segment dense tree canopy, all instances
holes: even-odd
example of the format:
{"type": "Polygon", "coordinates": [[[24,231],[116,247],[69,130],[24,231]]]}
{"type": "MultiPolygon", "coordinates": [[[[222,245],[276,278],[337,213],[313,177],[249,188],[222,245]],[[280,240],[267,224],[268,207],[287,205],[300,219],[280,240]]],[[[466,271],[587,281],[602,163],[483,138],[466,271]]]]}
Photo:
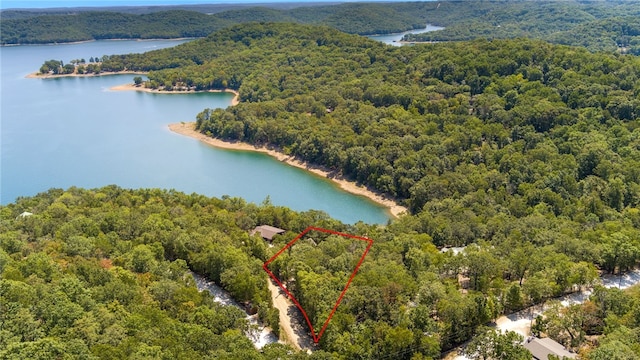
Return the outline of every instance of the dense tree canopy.
{"type": "Polygon", "coordinates": [[[389,3],[354,3],[288,8],[281,4],[269,4],[263,7],[224,6],[174,10],[153,11],[149,8],[139,10],[119,8],[88,11],[81,9],[74,12],[2,12],[3,20],[0,24],[0,44],[18,44],[51,43],[121,38],[130,39],[204,37],[215,31],[235,24],[262,21],[325,25],[348,33],[361,34],[382,34],[422,28],[428,23],[445,27],[442,31],[406,35],[406,41],[457,41],[477,39],[534,38],[567,45],[583,46],[593,51],[602,50],[640,54],[640,7],[638,3],[623,1],[590,2],[572,1],[529,1],[454,1],[389,3]]]}
{"type": "Polygon", "coordinates": [[[22,19],[13,19],[3,20],[0,26],[2,32],[0,44],[27,44],[58,43],[78,41],[109,39],[139,39],[162,38],[202,37],[231,24],[220,20],[214,21],[212,17],[199,12],[174,10],[165,12],[137,15],[103,11],[99,12],[84,12],[72,15],[44,15],[22,19]]]}
{"type": "Polygon", "coordinates": [[[403,199],[414,213],[430,214],[433,220],[442,215],[459,225],[442,232],[426,224],[438,245],[463,245],[481,238],[490,239],[497,234],[486,231],[487,220],[495,216],[524,217],[536,212],[587,225],[617,218],[638,207],[637,123],[640,110],[638,79],[640,63],[635,57],[589,53],[580,49],[527,40],[503,40],[393,48],[325,28],[258,24],[222,31],[206,39],[167,50],[141,55],[111,57],[104,65],[135,70],[148,70],[147,64],[177,68],[150,72],[148,86],[157,87],[234,88],[240,91],[241,105],[224,110],[206,110],[197,117],[199,130],[223,138],[279,147],[282,151],[335,170],[390,195],[403,199]],[[470,199],[495,205],[469,209],[470,199]],[[191,59],[200,56],[198,65],[191,59]]]}
{"type": "Polygon", "coordinates": [[[138,14],[134,14],[114,11],[82,11],[71,14],[46,14],[30,17],[4,18],[0,25],[0,44],[35,44],[107,39],[139,39],[162,38],[204,37],[215,31],[235,24],[260,21],[292,22],[330,26],[349,33],[366,34],[375,34],[399,32],[416,28],[425,28],[425,14],[426,4],[422,3],[382,4],[359,3],[330,5],[284,9],[280,6],[233,9],[212,14],[194,11],[175,10],[138,14]]]}
{"type": "MultiPolygon", "coordinates": [[[[405,268],[399,251],[410,244],[397,240],[393,230],[362,224],[347,227],[317,211],[299,213],[267,203],[259,206],[234,198],[215,199],[160,190],[127,190],[111,186],[94,190],[71,189],[64,191],[55,189],[31,198],[19,198],[16,203],[1,207],[0,250],[0,316],[3,326],[0,330],[0,356],[4,358],[53,358],[63,355],[90,358],[134,358],[145,356],[168,358],[271,358],[275,352],[283,359],[307,357],[273,344],[258,352],[242,333],[248,331],[242,312],[235,308],[217,305],[208,294],[196,291],[188,268],[205,275],[228,290],[238,300],[257,310],[263,319],[273,319],[262,263],[279,247],[269,248],[261,238],[249,235],[249,230],[261,223],[273,224],[289,231],[274,241],[287,242],[308,224],[355,233],[368,233],[378,239],[377,251],[366,259],[362,273],[326,334],[329,340],[310,358],[374,358],[402,351],[409,357],[413,352],[435,357],[440,354],[439,329],[428,304],[414,310],[409,305],[418,287],[416,267],[414,276],[405,268]],[[357,334],[358,341],[337,340],[357,334]],[[29,208],[31,215],[22,214],[29,208]]],[[[292,261],[286,271],[282,266],[277,272],[296,271],[301,297],[321,307],[326,305],[309,296],[316,293],[330,295],[334,280],[320,281],[319,260],[338,277],[353,265],[348,250],[351,245],[344,239],[322,239],[314,235],[316,243],[308,242],[294,250],[302,264],[292,261]]],[[[426,252],[422,258],[441,256],[424,235],[411,240],[426,252]]],[[[424,280],[438,288],[445,288],[435,274],[424,280]]],[[[476,302],[470,301],[468,305],[477,308],[476,302]]],[[[476,322],[469,322],[464,326],[473,327],[476,322]]],[[[456,292],[450,283],[448,291],[456,292]]]]}
{"type": "MultiPolygon", "coordinates": [[[[216,358],[229,355],[259,359],[261,355],[242,332],[250,332],[245,313],[236,307],[219,305],[207,292],[198,292],[188,267],[202,268],[207,261],[211,261],[211,252],[225,248],[235,249],[221,254],[234,258],[248,271],[247,276],[262,284],[259,261],[234,245],[222,226],[205,231],[203,225],[224,214],[224,202],[168,192],[152,191],[130,192],[113,186],[95,191],[72,189],[66,192],[54,190],[36,197],[18,200],[17,204],[1,208],[0,247],[0,359],[72,359],[171,358],[175,359],[216,358]],[[34,215],[20,215],[20,209],[29,207],[34,215]],[[196,205],[201,211],[184,210],[196,205]],[[208,209],[216,211],[207,217],[208,209]]],[[[269,296],[257,283],[254,288],[233,294],[239,299],[269,307],[269,296]]],[[[236,271],[240,265],[227,258],[227,264],[218,269],[223,272],[236,271]]]]}
{"type": "Polygon", "coordinates": [[[482,38],[489,39],[503,39],[523,37],[541,39],[555,43],[585,47],[593,51],[601,50],[640,54],[640,3],[624,1],[589,2],[575,1],[476,1],[472,2],[442,1],[431,5],[426,11],[428,22],[445,27],[443,31],[406,35],[404,41],[458,41],[482,38]]]}
{"type": "MultiPolygon", "coordinates": [[[[261,263],[276,251],[247,234],[253,226],[264,223],[290,230],[274,242],[281,246],[309,225],[365,235],[376,241],[314,355],[350,359],[434,357],[477,334],[477,327],[511,311],[595,284],[599,272],[621,273],[637,265],[640,254],[640,62],[636,56],[590,52],[585,49],[523,39],[430,44],[396,48],[325,27],[264,23],[232,27],[180,46],[139,55],[112,55],[101,59],[104,69],[150,71],[146,87],[171,89],[238,89],[241,104],[225,109],[207,109],[197,116],[197,129],[211,136],[273,147],[311,163],[318,164],[402,201],[413,212],[383,227],[360,224],[345,226],[318,212],[297,213],[266,203],[260,207],[235,199],[215,199],[156,190],[127,191],[113,187],[97,190],[57,190],[2,208],[2,278],[31,284],[30,268],[38,268],[37,281],[55,282],[57,255],[111,259],[113,265],[135,274],[150,274],[162,264],[183,260],[188,267],[211,278],[263,315],[270,306],[261,263]],[[438,251],[444,246],[467,246],[461,253],[438,251]],[[26,209],[38,215],[21,220],[17,215],[26,209]]],[[[275,264],[275,271],[291,280],[296,294],[313,312],[315,324],[327,313],[325,294],[335,293],[354,257],[339,243],[306,243],[294,250],[295,262],[275,264]]],[[[593,359],[605,358],[612,351],[634,351],[638,344],[601,328],[626,315],[622,331],[637,331],[634,312],[637,293],[628,300],[616,293],[602,292],[600,297],[624,303],[610,313],[605,304],[598,318],[588,325],[575,308],[555,312],[544,331],[565,338],[571,346],[587,330],[604,335],[602,347],[590,353],[593,359]],[[576,331],[563,331],[563,321],[571,321],[576,331]]],[[[500,337],[480,331],[489,340],[520,357],[514,336],[500,337]]],[[[119,303],[136,302],[139,294],[125,292],[119,303]]],[[[149,351],[175,351],[151,342],[149,351]]],[[[16,352],[34,340],[16,340],[16,352]]],[[[19,314],[35,321],[49,321],[44,316],[19,314]]],[[[63,345],[76,344],[71,335],[63,345]]]]}
{"type": "Polygon", "coordinates": [[[556,302],[547,308],[543,314],[537,318],[533,328],[535,332],[552,338],[567,347],[581,353],[582,358],[594,360],[607,359],[635,359],[640,353],[640,340],[638,333],[640,326],[640,286],[637,285],[625,291],[615,288],[596,287],[593,293],[587,301],[581,304],[574,304],[564,307],[556,302]],[[598,347],[588,346],[597,338],[598,347]]]}

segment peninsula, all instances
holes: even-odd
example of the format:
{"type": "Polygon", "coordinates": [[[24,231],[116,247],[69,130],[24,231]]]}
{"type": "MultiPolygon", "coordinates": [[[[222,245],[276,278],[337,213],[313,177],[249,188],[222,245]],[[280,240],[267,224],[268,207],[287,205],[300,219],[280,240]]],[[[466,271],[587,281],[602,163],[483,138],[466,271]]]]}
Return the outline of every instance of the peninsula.
{"type": "MultiPolygon", "coordinates": [[[[257,146],[247,143],[225,140],[208,136],[200,132],[195,129],[196,122],[182,122],[169,124],[169,129],[176,133],[196,139],[215,147],[223,149],[246,151],[253,151],[267,154],[289,165],[309,171],[319,176],[328,178],[338,185],[343,190],[356,195],[363,196],[374,202],[387,207],[389,212],[393,217],[397,218],[403,214],[408,213],[408,209],[390,198],[379,192],[353,182],[320,165],[314,165],[299,159],[294,156],[287,155],[277,149],[277,147],[271,147],[257,146]]],[[[113,91],[139,91],[153,93],[166,93],[170,94],[190,92],[196,92],[192,90],[182,91],[171,91],[147,88],[133,84],[124,84],[110,88],[113,91]]],[[[208,92],[229,92],[235,95],[231,103],[231,107],[239,104],[239,93],[231,89],[226,89],[222,90],[205,90],[208,92]]]]}
{"type": "MultiPolygon", "coordinates": [[[[221,139],[210,137],[195,130],[195,122],[183,122],[169,124],[169,129],[174,132],[186,136],[199,140],[209,145],[219,148],[224,149],[244,151],[253,151],[267,154],[289,165],[309,171],[319,176],[328,178],[338,185],[342,189],[350,193],[363,196],[377,203],[387,207],[392,216],[397,218],[403,214],[408,213],[408,209],[391,199],[376,191],[369,189],[332,172],[324,167],[310,164],[306,162],[301,161],[293,156],[287,155],[273,147],[271,148],[255,146],[247,143],[226,141],[221,139]]],[[[233,101],[237,101],[237,96],[233,101]]]]}

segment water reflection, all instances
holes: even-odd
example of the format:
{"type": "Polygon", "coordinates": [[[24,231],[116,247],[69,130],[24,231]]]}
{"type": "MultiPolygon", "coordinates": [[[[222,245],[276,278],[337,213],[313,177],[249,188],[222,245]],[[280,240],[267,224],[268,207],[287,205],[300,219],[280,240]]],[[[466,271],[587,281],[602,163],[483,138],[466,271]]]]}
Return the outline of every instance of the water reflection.
{"type": "Polygon", "coordinates": [[[400,42],[404,35],[409,34],[416,34],[441,30],[445,28],[443,27],[436,26],[428,24],[424,29],[416,29],[399,33],[390,34],[382,35],[372,35],[366,36],[372,39],[380,41],[390,45],[397,46],[401,46],[406,44],[400,42]]]}

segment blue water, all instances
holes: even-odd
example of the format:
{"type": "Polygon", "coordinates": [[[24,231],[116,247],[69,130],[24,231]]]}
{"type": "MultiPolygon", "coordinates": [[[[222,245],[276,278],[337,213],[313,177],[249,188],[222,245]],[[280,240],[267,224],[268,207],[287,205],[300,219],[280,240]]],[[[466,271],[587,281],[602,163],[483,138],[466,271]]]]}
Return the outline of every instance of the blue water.
{"type": "Polygon", "coordinates": [[[415,34],[428,32],[441,30],[445,28],[427,24],[425,28],[421,29],[416,29],[399,33],[390,34],[382,35],[372,35],[366,36],[372,39],[383,42],[390,45],[400,46],[405,45],[399,42],[404,35],[412,33],[415,34]]]}
{"type": "Polygon", "coordinates": [[[217,93],[183,94],[154,94],[126,91],[110,91],[111,87],[132,81],[133,75],[46,79],[28,79],[24,76],[37,70],[44,61],[50,59],[68,60],[122,53],[139,52],[176,45],[178,41],[101,41],[78,44],[4,47],[0,49],[1,70],[0,105],[1,131],[0,204],[12,203],[18,196],[31,196],[53,187],[66,188],[73,186],[92,188],[115,184],[126,188],[157,187],[216,196],[228,195],[242,197],[252,202],[261,203],[268,195],[274,204],[287,206],[296,210],[319,209],[344,222],[387,223],[387,210],[365,198],[344,192],[328,180],[282,163],[266,155],[256,153],[221,150],[169,131],[167,125],[174,122],[193,121],[202,108],[228,107],[233,95],[217,93]]]}

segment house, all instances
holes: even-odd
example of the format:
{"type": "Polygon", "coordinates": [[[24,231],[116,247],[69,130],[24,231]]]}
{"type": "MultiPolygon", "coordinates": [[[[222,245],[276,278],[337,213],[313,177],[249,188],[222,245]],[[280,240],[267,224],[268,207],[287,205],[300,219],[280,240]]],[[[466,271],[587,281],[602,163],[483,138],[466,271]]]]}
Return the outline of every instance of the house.
{"type": "Polygon", "coordinates": [[[253,234],[259,233],[262,238],[269,241],[272,241],[273,237],[278,234],[283,234],[286,230],[267,225],[262,225],[255,228],[255,229],[251,231],[250,235],[255,235],[253,234]]]}
{"type": "Polygon", "coordinates": [[[547,360],[549,355],[554,355],[561,359],[566,358],[571,359],[575,359],[577,355],[574,353],[567,351],[564,346],[549,338],[544,338],[530,337],[524,342],[523,346],[532,353],[534,359],[539,360],[547,360]]]}

